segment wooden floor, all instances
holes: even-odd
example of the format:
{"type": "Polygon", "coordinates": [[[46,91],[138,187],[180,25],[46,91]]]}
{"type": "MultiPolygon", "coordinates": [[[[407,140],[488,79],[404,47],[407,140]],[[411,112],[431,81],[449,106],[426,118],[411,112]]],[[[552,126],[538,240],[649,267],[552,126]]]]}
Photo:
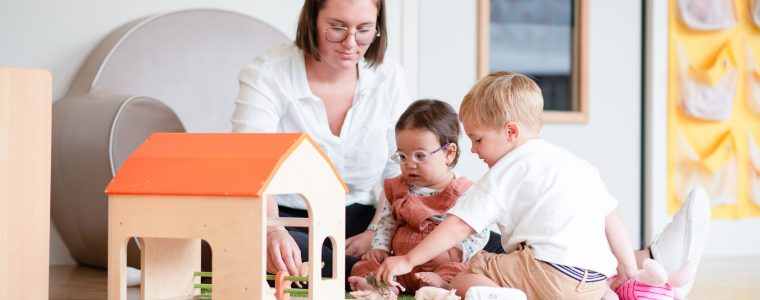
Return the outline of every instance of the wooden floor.
{"type": "MultiPolygon", "coordinates": [[[[760,257],[754,258],[704,258],[701,262],[694,287],[687,298],[691,300],[755,300],[760,299],[760,257]]],[[[107,274],[105,270],[94,269],[82,267],[50,267],[50,300],[75,300],[98,300],[107,299],[107,274]]],[[[139,300],[141,295],[138,287],[128,289],[128,300],[139,300]]]]}

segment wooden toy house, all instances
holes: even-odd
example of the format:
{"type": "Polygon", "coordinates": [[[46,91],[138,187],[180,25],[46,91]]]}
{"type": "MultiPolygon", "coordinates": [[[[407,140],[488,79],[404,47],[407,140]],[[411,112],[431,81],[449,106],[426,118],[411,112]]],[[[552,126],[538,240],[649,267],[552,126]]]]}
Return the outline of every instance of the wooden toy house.
{"type": "Polygon", "coordinates": [[[213,299],[273,299],[274,290],[266,284],[266,227],[276,225],[309,227],[309,299],[343,299],[345,270],[343,257],[345,253],[345,196],[347,189],[337,171],[324,153],[307,134],[296,133],[278,134],[219,133],[212,134],[190,133],[155,133],[141,145],[125,162],[106,189],[109,196],[108,261],[108,293],[111,300],[126,300],[126,244],[131,237],[138,237],[142,245],[142,278],[141,291],[143,300],[162,299],[195,295],[201,292],[193,286],[200,281],[193,273],[200,270],[201,239],[206,240],[212,248],[213,299]],[[275,194],[301,194],[308,208],[309,218],[266,218],[267,196],[275,194]],[[322,244],[328,237],[333,243],[333,279],[322,279],[320,265],[322,244]]]}

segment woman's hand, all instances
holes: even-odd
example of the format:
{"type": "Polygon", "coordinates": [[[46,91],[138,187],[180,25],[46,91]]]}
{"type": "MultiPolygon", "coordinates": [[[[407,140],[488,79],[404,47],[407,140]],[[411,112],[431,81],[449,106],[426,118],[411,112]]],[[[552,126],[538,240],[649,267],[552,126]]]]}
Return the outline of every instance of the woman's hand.
{"type": "Polygon", "coordinates": [[[389,253],[387,251],[380,249],[372,249],[364,254],[361,258],[364,261],[368,261],[372,259],[372,258],[376,258],[378,262],[382,263],[385,259],[385,258],[389,257],[389,253]]]}
{"type": "Polygon", "coordinates": [[[275,273],[279,271],[288,271],[291,276],[307,276],[307,274],[300,274],[298,266],[302,264],[301,253],[299,248],[296,243],[288,232],[284,230],[277,230],[268,234],[267,239],[267,272],[271,273],[275,273]]]}
{"type": "Polygon", "coordinates": [[[381,285],[383,280],[388,286],[395,287],[398,285],[395,281],[395,276],[410,273],[414,266],[408,261],[408,256],[404,255],[405,256],[398,256],[390,257],[386,258],[384,262],[377,271],[377,275],[375,276],[378,285],[381,285]]]}
{"type": "Polygon", "coordinates": [[[371,243],[375,236],[375,232],[370,230],[366,230],[362,233],[347,239],[346,241],[345,254],[357,258],[361,258],[363,254],[364,254],[371,249],[371,243]]]}

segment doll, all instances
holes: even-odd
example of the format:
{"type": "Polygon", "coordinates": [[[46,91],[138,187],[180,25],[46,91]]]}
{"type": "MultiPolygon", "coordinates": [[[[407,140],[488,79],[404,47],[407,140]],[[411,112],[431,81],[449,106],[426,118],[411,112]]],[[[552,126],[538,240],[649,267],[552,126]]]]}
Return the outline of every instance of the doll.
{"type": "MultiPolygon", "coordinates": [[[[624,283],[614,292],[608,287],[603,298],[605,300],[630,300],[647,299],[666,300],[681,299],[685,297],[681,288],[693,279],[696,274],[697,263],[692,260],[688,260],[682,265],[680,269],[672,273],[667,273],[661,265],[652,259],[646,259],[643,263],[643,269],[638,272],[635,276],[624,283]]],[[[608,280],[608,286],[612,281],[613,277],[608,280]]]]}

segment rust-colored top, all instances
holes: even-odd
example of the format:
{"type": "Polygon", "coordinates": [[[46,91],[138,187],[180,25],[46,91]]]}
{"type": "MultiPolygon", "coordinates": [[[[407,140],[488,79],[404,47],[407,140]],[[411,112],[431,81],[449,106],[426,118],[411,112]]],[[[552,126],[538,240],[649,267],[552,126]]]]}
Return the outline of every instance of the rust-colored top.
{"type": "Polygon", "coordinates": [[[335,168],[326,155],[306,133],[154,133],[137,149],[128,158],[106,188],[106,194],[173,195],[231,196],[242,197],[259,197],[288,156],[304,141],[311,142],[328,163],[347,193],[348,189],[335,168]]]}
{"type": "Polygon", "coordinates": [[[427,218],[443,215],[455,205],[458,200],[474,183],[465,177],[456,178],[444,189],[435,195],[424,197],[410,193],[408,181],[402,174],[397,177],[383,180],[385,193],[391,207],[392,216],[398,222],[391,234],[391,247],[395,255],[405,255],[417,245],[435,229],[438,225],[427,218]]]}

